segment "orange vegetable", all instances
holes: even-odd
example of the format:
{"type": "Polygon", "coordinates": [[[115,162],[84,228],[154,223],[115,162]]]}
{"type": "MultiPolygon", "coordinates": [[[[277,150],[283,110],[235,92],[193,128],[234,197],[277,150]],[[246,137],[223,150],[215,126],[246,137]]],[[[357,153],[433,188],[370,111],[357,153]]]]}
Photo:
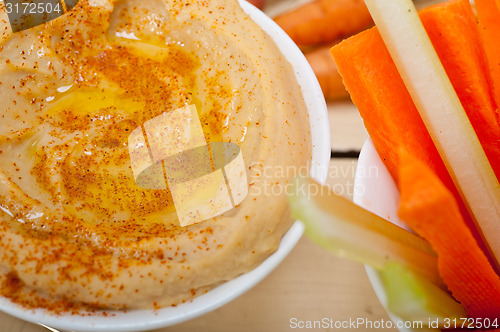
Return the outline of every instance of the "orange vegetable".
{"type": "MultiPolygon", "coordinates": [[[[500,124],[498,120],[486,55],[482,44],[476,19],[468,0],[453,0],[424,9],[420,13],[420,17],[433,45],[474,129],[493,168],[498,179],[500,179],[500,124]]],[[[496,46],[500,40],[500,29],[497,36],[496,46]]],[[[500,22],[500,11],[496,19],[500,22]]]]}
{"type": "MultiPolygon", "coordinates": [[[[437,152],[406,88],[377,29],[374,27],[348,39],[333,47],[331,52],[351,98],[363,118],[365,126],[371,137],[375,147],[391,175],[397,182],[398,156],[398,146],[403,145],[417,157],[424,160],[443,180],[448,177],[446,169],[437,152]]],[[[452,183],[451,178],[446,181],[448,187],[452,183]]]]}
{"type": "MultiPolygon", "coordinates": [[[[331,51],[353,102],[357,106],[378,153],[393,178],[398,182],[399,147],[402,146],[432,169],[448,189],[452,192],[458,203],[463,217],[473,233],[475,238],[480,241],[482,250],[488,252],[481,235],[469,214],[429,135],[386,47],[376,27],[374,27],[348,39],[333,47],[331,51]]],[[[467,40],[459,43],[462,48],[477,47],[477,41],[472,31],[462,36],[458,34],[457,39],[462,38],[467,40]]],[[[469,52],[460,60],[456,59],[454,63],[472,64],[482,62],[478,57],[481,52],[469,52]]],[[[482,91],[483,87],[479,84],[473,87],[465,80],[463,84],[465,90],[482,91]]],[[[450,71],[450,76],[464,75],[459,69],[450,71]]],[[[449,17],[441,25],[455,25],[449,17]]],[[[462,53],[457,51],[453,55],[460,58],[462,53]]],[[[442,59],[443,63],[453,63],[452,60],[442,59]]],[[[476,67],[474,72],[478,75],[483,75],[476,67]]],[[[450,77],[453,83],[456,77],[450,77]]],[[[449,69],[453,66],[445,65],[449,69]]],[[[451,9],[457,8],[451,5],[451,9]]]]}
{"type": "Polygon", "coordinates": [[[278,16],[275,19],[276,23],[282,27],[285,32],[299,45],[311,45],[325,43],[349,36],[362,30],[373,24],[371,17],[363,0],[315,0],[291,11],[278,16]]]}
{"type": "Polygon", "coordinates": [[[500,0],[476,0],[475,3],[478,15],[479,21],[480,32],[484,42],[484,46],[486,50],[494,88],[494,94],[497,107],[500,107],[500,45],[499,41],[500,31],[500,0]]]}
{"type": "Polygon", "coordinates": [[[306,52],[305,55],[317,78],[322,89],[324,95],[327,100],[334,100],[346,98],[349,96],[344,86],[336,64],[329,52],[330,47],[324,46],[309,52],[306,52]]]}
{"type": "Polygon", "coordinates": [[[399,188],[401,196],[399,215],[411,228],[429,242],[438,255],[438,269],[441,276],[453,295],[464,307],[469,316],[473,318],[488,318],[492,319],[500,317],[500,279],[479,246],[462,217],[455,199],[429,167],[402,149],[400,149],[399,188]]]}
{"type": "Polygon", "coordinates": [[[265,0],[246,0],[255,6],[260,9],[262,9],[265,3],[265,0]]]}
{"type": "Polygon", "coordinates": [[[377,29],[371,28],[334,46],[331,52],[338,66],[345,85],[353,101],[363,118],[365,126],[371,137],[377,151],[394,180],[398,183],[399,146],[403,146],[428,165],[435,172],[448,188],[454,188],[453,182],[449,175],[407,90],[377,29]]]}

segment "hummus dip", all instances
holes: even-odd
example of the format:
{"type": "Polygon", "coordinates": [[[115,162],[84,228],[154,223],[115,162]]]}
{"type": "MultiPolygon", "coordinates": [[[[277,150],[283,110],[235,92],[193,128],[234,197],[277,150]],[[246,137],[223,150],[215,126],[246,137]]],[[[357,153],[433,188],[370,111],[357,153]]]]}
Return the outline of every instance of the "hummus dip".
{"type": "Polygon", "coordinates": [[[42,25],[4,37],[0,45],[0,294],[24,305],[50,308],[53,303],[79,304],[99,308],[154,308],[181,303],[254,268],[275,251],[292,222],[288,212],[284,188],[290,179],[287,174],[268,170],[307,167],[312,155],[307,111],[291,67],[268,36],[243,11],[236,0],[199,1],[177,0],[80,0],[77,6],[65,15],[42,25]],[[233,142],[241,148],[249,186],[248,196],[239,206],[217,217],[185,227],[179,225],[169,190],[143,189],[134,182],[127,145],[129,133],[145,122],[162,114],[192,104],[196,105],[207,142],[233,142]]]}

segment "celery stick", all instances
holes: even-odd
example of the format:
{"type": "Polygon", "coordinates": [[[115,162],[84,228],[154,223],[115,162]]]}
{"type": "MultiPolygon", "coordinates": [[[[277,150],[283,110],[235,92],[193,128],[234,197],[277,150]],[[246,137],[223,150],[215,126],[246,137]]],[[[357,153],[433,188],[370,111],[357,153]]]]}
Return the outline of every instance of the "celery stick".
{"type": "Polygon", "coordinates": [[[443,285],[437,270],[437,262],[435,254],[427,243],[419,237],[367,211],[308,178],[298,178],[292,185],[290,192],[289,199],[293,216],[305,223],[307,235],[318,244],[341,256],[369,265],[379,270],[384,268],[388,262],[395,262],[409,268],[431,280],[438,285],[443,285]]]}
{"type": "Polygon", "coordinates": [[[421,322],[422,327],[428,326],[430,321],[435,322],[437,318],[442,323],[445,318],[450,319],[468,317],[462,307],[447,293],[438,274],[435,254],[425,240],[367,211],[308,178],[298,178],[291,186],[289,200],[293,216],[303,221],[306,227],[306,233],[314,242],[338,255],[369,265],[378,270],[385,292],[388,310],[403,320],[414,322],[421,322]]]}
{"type": "Polygon", "coordinates": [[[464,200],[475,219],[493,255],[500,261],[500,185],[460,102],[421,23],[415,8],[411,0],[365,0],[375,22],[418,110],[447,168],[464,200]]]}
{"type": "Polygon", "coordinates": [[[403,320],[415,322],[416,321],[422,322],[422,326],[428,325],[431,321],[439,324],[442,329],[444,324],[444,319],[455,319],[459,320],[468,316],[463,307],[458,303],[446,292],[432,283],[428,280],[397,264],[389,263],[379,272],[385,291],[387,299],[387,308],[389,311],[403,320]]]}

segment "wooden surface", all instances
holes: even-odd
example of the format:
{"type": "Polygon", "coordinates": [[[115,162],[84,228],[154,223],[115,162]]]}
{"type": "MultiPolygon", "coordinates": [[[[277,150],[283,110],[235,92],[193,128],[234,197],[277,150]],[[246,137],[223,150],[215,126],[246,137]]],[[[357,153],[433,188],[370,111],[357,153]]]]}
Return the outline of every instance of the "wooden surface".
{"type": "MultiPolygon", "coordinates": [[[[260,284],[236,300],[213,312],[188,322],[171,327],[157,330],[154,332],[195,331],[213,332],[236,331],[240,332],[271,331],[293,331],[293,321],[311,321],[325,319],[341,322],[362,318],[371,321],[387,321],[389,318],[375,296],[363,267],[359,264],[336,257],[313,244],[309,239],[303,237],[296,247],[280,266],[260,284]]],[[[337,151],[359,150],[367,136],[360,118],[351,102],[329,103],[330,122],[332,129],[332,147],[337,151]]],[[[327,182],[335,191],[347,197],[352,197],[353,180],[356,164],[356,159],[339,158],[331,160],[330,173],[327,182]]],[[[46,328],[19,320],[0,312],[0,332],[48,332],[46,328]]],[[[268,0],[267,12],[273,14],[306,0],[268,0]]],[[[359,331],[370,331],[375,329],[360,328],[359,331]]]]}

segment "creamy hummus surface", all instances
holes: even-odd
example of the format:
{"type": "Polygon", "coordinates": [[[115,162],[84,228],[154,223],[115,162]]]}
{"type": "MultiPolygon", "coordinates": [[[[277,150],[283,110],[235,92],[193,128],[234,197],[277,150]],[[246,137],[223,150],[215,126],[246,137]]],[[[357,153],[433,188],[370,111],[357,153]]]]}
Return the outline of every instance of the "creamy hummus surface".
{"type": "Polygon", "coordinates": [[[43,25],[5,37],[0,48],[0,294],[26,305],[50,307],[55,300],[70,305],[80,303],[99,308],[154,308],[181,303],[254,268],[275,251],[292,222],[287,210],[285,190],[290,175],[276,170],[304,167],[310,163],[311,145],[307,111],[292,69],[268,36],[241,10],[237,1],[139,0],[80,0],[78,5],[67,14],[43,25]],[[131,167],[127,139],[132,130],[158,115],[192,104],[196,105],[207,142],[233,142],[241,148],[249,185],[248,196],[239,206],[217,217],[185,227],[179,225],[169,190],[143,189],[135,183],[131,167]]]}

